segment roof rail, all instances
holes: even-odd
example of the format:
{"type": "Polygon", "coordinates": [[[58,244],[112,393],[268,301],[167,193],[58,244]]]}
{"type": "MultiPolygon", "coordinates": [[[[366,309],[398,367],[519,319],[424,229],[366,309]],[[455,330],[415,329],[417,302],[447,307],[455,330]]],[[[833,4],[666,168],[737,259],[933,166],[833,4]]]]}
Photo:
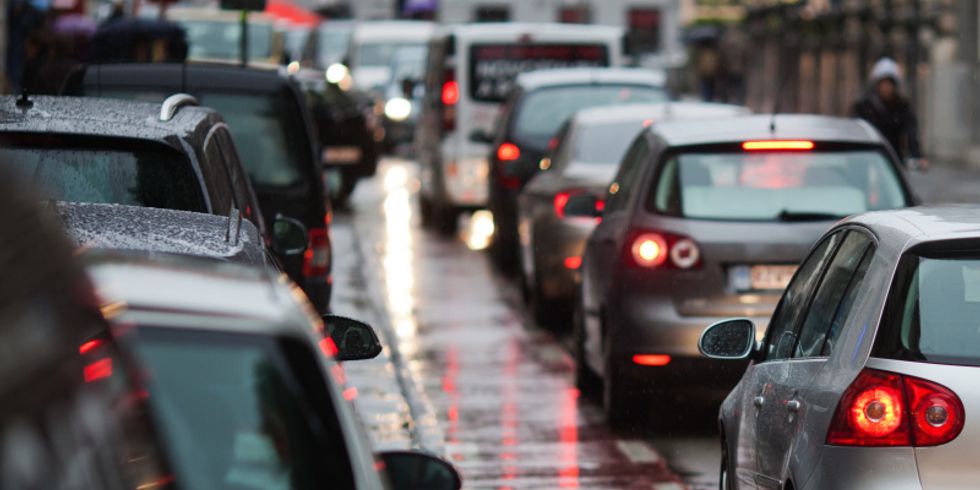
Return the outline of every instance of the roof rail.
{"type": "Polygon", "coordinates": [[[178,93],[168,97],[161,105],[159,120],[163,122],[169,121],[173,118],[180,108],[187,106],[198,106],[199,104],[196,98],[186,93],[178,93]]]}

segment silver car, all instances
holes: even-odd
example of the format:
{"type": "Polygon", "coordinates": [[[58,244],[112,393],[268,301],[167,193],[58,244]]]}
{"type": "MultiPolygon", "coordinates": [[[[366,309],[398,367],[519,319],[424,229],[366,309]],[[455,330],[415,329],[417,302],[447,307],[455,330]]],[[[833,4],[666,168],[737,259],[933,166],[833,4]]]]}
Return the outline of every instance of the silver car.
{"type": "MultiPolygon", "coordinates": [[[[663,408],[662,416],[678,415],[691,406],[687,399],[720,400],[736,382],[744,365],[717,362],[700,356],[696,345],[702,328],[716,319],[745,315],[764,325],[798,264],[815,239],[840,218],[863,211],[900,208],[914,203],[895,155],[872,126],[857,120],[801,115],[775,116],[745,116],[714,120],[654,123],[640,134],[629,149],[607,194],[602,220],[587,242],[582,265],[581,314],[575,324],[579,387],[588,390],[601,386],[607,418],[612,425],[624,427],[663,408]],[[656,404],[641,404],[647,394],[660,395],[656,404]]],[[[566,215],[594,215],[595,198],[588,194],[568,203],[566,215]]]]}
{"type": "Polygon", "coordinates": [[[921,208],[864,214],[841,222],[822,237],[790,283],[760,344],[755,341],[755,326],[746,319],[727,320],[708,327],[700,340],[701,351],[713,358],[751,359],[750,367],[723,404],[719,415],[723,448],[721,488],[869,489],[975,489],[980,473],[975,454],[980,442],[980,389],[977,381],[980,357],[980,207],[921,208]]]}
{"type": "Polygon", "coordinates": [[[566,216],[565,209],[570,197],[583,193],[591,193],[601,200],[616,171],[625,151],[641,129],[655,121],[694,118],[713,118],[748,114],[747,108],[732,105],[690,102],[606,106],[584,109],[574,114],[555,136],[555,149],[539,163],[542,172],[534,177],[518,198],[518,224],[522,280],[530,308],[538,323],[559,326],[570,312],[577,295],[578,284],[577,277],[586,240],[596,225],[596,219],[566,216]]]}

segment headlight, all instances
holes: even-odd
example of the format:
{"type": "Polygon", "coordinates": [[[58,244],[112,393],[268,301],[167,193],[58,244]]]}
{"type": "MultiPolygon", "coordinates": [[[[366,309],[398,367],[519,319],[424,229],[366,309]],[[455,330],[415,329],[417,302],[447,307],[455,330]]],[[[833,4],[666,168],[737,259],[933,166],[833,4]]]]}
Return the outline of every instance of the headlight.
{"type": "Polygon", "coordinates": [[[394,121],[402,121],[408,118],[411,113],[412,106],[410,101],[404,98],[396,97],[391,99],[385,104],[384,111],[385,115],[390,119],[394,121]]]}
{"type": "Polygon", "coordinates": [[[347,67],[340,63],[334,63],[328,67],[325,73],[326,82],[333,84],[340,84],[349,75],[349,71],[347,67]]]}

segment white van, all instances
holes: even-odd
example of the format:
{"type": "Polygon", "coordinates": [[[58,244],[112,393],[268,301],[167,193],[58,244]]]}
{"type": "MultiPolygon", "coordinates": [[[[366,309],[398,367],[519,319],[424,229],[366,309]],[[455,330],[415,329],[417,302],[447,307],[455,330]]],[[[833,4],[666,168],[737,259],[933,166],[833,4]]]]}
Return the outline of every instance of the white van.
{"type": "Polygon", "coordinates": [[[434,23],[422,21],[367,21],[358,23],[353,32],[348,61],[354,87],[363,90],[375,90],[381,94],[389,81],[392,56],[399,47],[424,47],[432,37],[436,27],[434,23]]]}
{"type": "Polygon", "coordinates": [[[423,222],[450,234],[455,228],[456,218],[461,211],[485,207],[488,194],[488,135],[492,134],[500,107],[518,74],[544,68],[622,66],[623,30],[615,27],[557,24],[488,23],[448,26],[439,29],[430,43],[425,78],[426,88],[421,117],[415,138],[416,152],[421,168],[421,198],[423,222]]]}

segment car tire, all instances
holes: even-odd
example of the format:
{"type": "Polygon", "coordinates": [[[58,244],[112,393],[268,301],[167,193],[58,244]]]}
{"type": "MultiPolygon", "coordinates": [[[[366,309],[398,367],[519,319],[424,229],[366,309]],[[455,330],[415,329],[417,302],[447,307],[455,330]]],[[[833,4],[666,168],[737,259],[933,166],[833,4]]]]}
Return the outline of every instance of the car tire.
{"type": "Polygon", "coordinates": [[[575,383],[581,394],[587,397],[595,399],[600,394],[602,386],[602,381],[587,363],[585,352],[585,326],[584,315],[579,303],[574,308],[572,317],[573,343],[573,354],[575,365],[575,383]]]}

